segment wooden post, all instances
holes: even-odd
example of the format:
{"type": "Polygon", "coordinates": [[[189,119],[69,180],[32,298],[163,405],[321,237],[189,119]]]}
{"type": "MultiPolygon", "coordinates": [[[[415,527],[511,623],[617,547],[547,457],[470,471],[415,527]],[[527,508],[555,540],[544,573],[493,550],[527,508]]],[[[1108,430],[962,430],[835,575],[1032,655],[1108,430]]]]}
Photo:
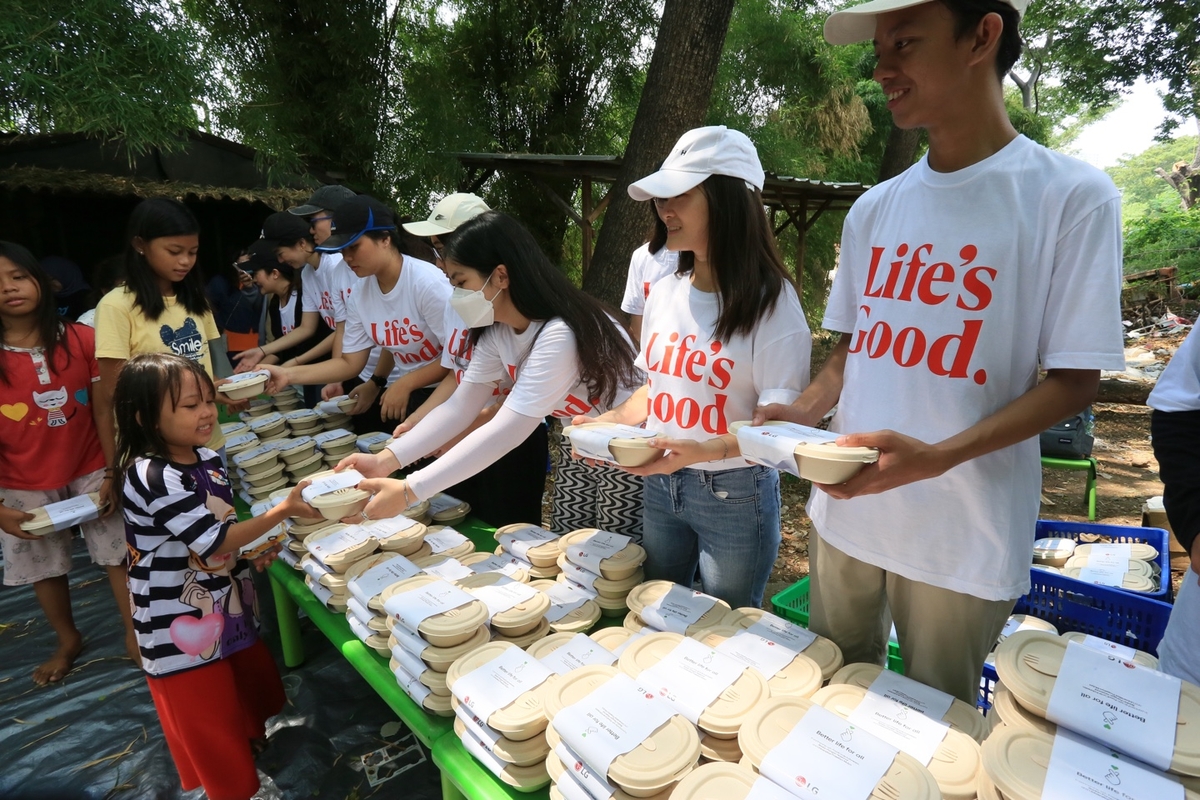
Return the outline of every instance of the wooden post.
{"type": "Polygon", "coordinates": [[[582,180],[582,219],[580,223],[581,229],[581,251],[582,255],[581,276],[581,284],[586,275],[591,261],[593,244],[592,212],[592,183],[591,176],[585,175],[582,180]]]}
{"type": "Polygon", "coordinates": [[[800,217],[796,219],[795,226],[797,230],[798,242],[796,261],[796,287],[798,296],[803,297],[803,288],[805,273],[806,247],[806,236],[809,225],[807,218],[808,200],[807,195],[802,201],[799,211],[800,217]]]}

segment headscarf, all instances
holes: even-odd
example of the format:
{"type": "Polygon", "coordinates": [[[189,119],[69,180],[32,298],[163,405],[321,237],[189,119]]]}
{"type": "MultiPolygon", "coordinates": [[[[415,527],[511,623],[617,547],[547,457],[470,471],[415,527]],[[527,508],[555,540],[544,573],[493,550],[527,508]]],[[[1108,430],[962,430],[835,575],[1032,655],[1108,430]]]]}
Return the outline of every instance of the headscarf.
{"type": "Polygon", "coordinates": [[[59,297],[68,297],[80,292],[89,290],[90,286],[84,278],[78,265],[70,259],[60,256],[47,256],[40,261],[41,265],[51,278],[57,280],[61,287],[55,295],[59,297]]]}

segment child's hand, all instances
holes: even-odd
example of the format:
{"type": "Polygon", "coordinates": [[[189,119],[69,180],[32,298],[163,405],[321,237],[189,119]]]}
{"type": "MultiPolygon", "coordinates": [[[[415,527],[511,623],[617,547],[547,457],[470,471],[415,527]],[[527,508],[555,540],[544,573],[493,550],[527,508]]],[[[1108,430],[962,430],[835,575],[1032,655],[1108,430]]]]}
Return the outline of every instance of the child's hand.
{"type": "Polygon", "coordinates": [[[41,537],[26,532],[20,529],[20,523],[33,519],[33,515],[6,506],[0,500],[0,530],[19,538],[33,540],[39,539],[41,537]]]}
{"type": "Polygon", "coordinates": [[[319,517],[322,515],[305,502],[302,496],[302,491],[310,485],[313,481],[305,479],[295,486],[280,505],[284,507],[287,517],[319,517]]]}
{"type": "Polygon", "coordinates": [[[354,453],[347,456],[339,462],[335,468],[335,472],[340,472],[346,469],[355,469],[366,478],[386,478],[400,466],[394,455],[386,449],[378,454],[372,454],[354,453]]]}
{"type": "Polygon", "coordinates": [[[276,544],[268,550],[251,560],[251,562],[257,571],[261,572],[268,568],[278,557],[282,548],[282,544],[276,544]]]}
{"type": "Polygon", "coordinates": [[[269,394],[275,394],[280,392],[291,384],[286,370],[280,367],[273,365],[259,365],[260,369],[269,373],[270,377],[267,382],[266,391],[269,394]]]}
{"type": "Polygon", "coordinates": [[[101,508],[98,518],[103,519],[109,517],[117,510],[117,500],[119,499],[113,490],[114,484],[112,476],[106,474],[98,491],[101,508]]]}

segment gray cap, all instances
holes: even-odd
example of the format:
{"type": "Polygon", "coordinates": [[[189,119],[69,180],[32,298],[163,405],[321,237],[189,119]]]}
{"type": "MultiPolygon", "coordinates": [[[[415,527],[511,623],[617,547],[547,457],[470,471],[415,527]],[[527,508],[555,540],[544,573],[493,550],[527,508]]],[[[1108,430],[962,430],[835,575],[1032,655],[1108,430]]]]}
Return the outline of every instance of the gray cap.
{"type": "Polygon", "coordinates": [[[298,216],[309,216],[317,213],[322,210],[332,210],[346,201],[355,197],[356,193],[349,188],[341,185],[323,185],[313,193],[305,204],[288,209],[289,213],[298,216]]]}

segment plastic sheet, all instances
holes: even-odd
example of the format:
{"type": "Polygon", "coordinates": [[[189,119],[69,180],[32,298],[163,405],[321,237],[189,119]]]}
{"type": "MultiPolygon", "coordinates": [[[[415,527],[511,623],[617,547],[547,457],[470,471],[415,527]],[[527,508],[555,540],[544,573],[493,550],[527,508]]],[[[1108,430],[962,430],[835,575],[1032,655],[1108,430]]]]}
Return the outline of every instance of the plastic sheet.
{"type": "MultiPolygon", "coordinates": [[[[122,627],[103,570],[90,564],[83,543],[77,539],[71,586],[76,625],[85,635],[86,647],[65,681],[42,689],[31,682],[31,672],[54,648],[55,640],[30,587],[0,587],[0,798],[51,800],[110,797],[125,800],[199,800],[203,791],[182,792],[143,675],[125,658],[122,627]]],[[[259,593],[264,636],[279,663],[290,704],[268,724],[269,745],[257,762],[260,771],[272,779],[278,791],[262,793],[274,797],[339,798],[402,795],[408,800],[441,798],[440,775],[424,749],[374,691],[307,620],[301,622],[308,660],[292,671],[282,667],[269,588],[263,575],[259,593]]]]}

